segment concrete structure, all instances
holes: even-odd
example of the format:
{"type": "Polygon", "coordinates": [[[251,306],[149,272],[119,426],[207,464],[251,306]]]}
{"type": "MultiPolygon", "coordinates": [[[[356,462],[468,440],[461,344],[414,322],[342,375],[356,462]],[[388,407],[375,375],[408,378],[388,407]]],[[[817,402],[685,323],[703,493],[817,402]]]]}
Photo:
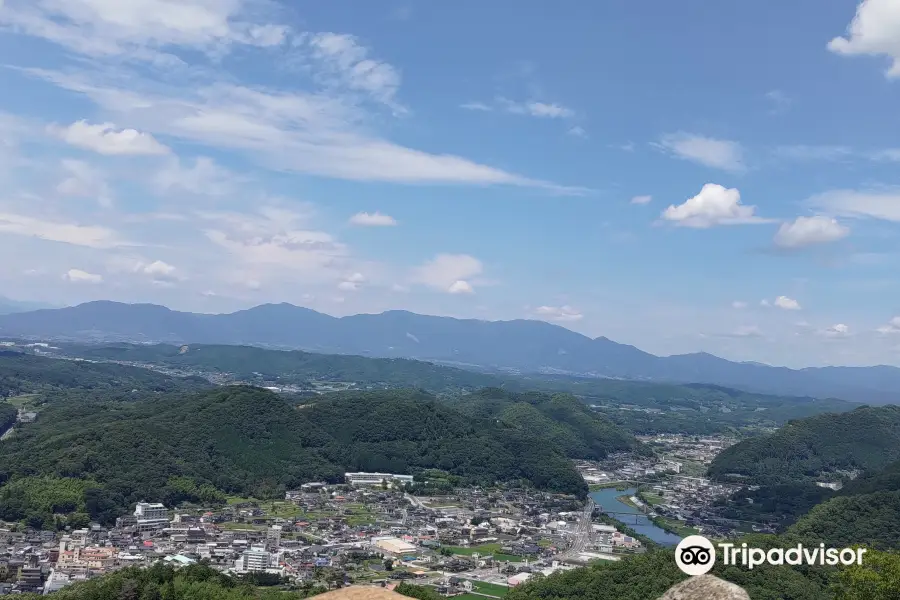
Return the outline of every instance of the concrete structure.
{"type": "Polygon", "coordinates": [[[353,473],[345,473],[346,482],[351,485],[358,486],[381,485],[383,481],[391,484],[392,482],[409,483],[413,483],[413,476],[385,473],[378,473],[357,472],[353,473]]]}
{"type": "Polygon", "coordinates": [[[280,547],[282,530],[282,525],[274,525],[269,527],[266,534],[266,547],[270,550],[276,550],[280,547]]]}
{"type": "Polygon", "coordinates": [[[139,520],[165,519],[168,520],[168,512],[164,505],[160,503],[154,503],[138,502],[133,515],[139,520]]]}
{"type": "Polygon", "coordinates": [[[417,551],[417,547],[412,544],[395,537],[378,537],[372,539],[373,545],[380,550],[395,555],[401,555],[414,553],[417,551]]]}
{"type": "Polygon", "coordinates": [[[134,512],[134,516],[137,522],[137,531],[142,532],[150,532],[166,528],[169,524],[168,515],[168,511],[164,505],[160,503],[154,503],[138,502],[134,512]]]}
{"type": "Polygon", "coordinates": [[[235,567],[236,570],[243,573],[255,571],[264,571],[271,566],[271,555],[263,546],[252,546],[250,549],[246,550],[236,562],[235,567]]]}

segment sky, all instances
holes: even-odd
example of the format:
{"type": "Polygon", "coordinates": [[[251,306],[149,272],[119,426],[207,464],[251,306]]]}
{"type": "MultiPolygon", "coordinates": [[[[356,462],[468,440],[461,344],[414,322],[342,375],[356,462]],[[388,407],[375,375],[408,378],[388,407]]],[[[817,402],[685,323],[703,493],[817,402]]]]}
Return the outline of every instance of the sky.
{"type": "Polygon", "coordinates": [[[628,2],[505,0],[482,1],[66,0],[0,0],[0,257],[0,296],[65,306],[98,299],[155,303],[196,312],[228,312],[268,302],[288,302],[337,316],[397,309],[465,318],[547,320],[593,337],[604,336],[660,355],[705,351],[728,358],[791,366],[900,364],[900,4],[896,0],[711,3],[706,0],[636,0],[628,2]]]}

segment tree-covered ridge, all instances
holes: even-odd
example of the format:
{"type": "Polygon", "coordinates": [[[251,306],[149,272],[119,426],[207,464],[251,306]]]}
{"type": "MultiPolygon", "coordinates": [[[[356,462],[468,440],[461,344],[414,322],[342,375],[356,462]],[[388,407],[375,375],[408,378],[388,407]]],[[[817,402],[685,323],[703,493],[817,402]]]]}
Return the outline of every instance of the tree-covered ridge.
{"type": "Polygon", "coordinates": [[[138,389],[144,392],[170,392],[196,388],[205,384],[193,378],[175,378],[159,373],[135,367],[80,361],[53,359],[26,353],[10,351],[0,351],[0,398],[32,393],[79,390],[95,392],[107,392],[138,389]]]}
{"type": "Polygon", "coordinates": [[[496,388],[488,388],[456,399],[453,405],[463,412],[478,418],[497,420],[525,434],[550,439],[568,458],[601,459],[613,452],[628,450],[640,450],[641,446],[632,436],[613,423],[605,416],[592,410],[572,395],[529,392],[518,393],[496,388]]]}
{"type": "Polygon", "coordinates": [[[900,491],[882,491],[868,494],[835,497],[814,507],[791,527],[788,531],[817,542],[826,541],[837,546],[845,546],[861,543],[869,547],[884,549],[900,549],[900,491]]]}
{"type": "MultiPolygon", "coordinates": [[[[82,399],[52,402],[35,423],[26,425],[11,438],[0,443],[0,481],[7,483],[0,495],[0,516],[57,524],[52,506],[37,498],[58,496],[57,489],[71,480],[96,482],[84,488],[83,501],[70,506],[72,513],[84,513],[107,523],[140,499],[161,500],[171,505],[184,500],[215,501],[223,492],[261,497],[277,496],[303,482],[315,480],[340,481],[345,471],[362,470],[414,473],[437,467],[469,483],[489,484],[521,480],[547,490],[584,495],[588,489],[557,442],[537,432],[523,431],[496,420],[472,419],[424,392],[403,390],[343,393],[318,397],[314,403],[293,407],[278,395],[257,388],[230,386],[200,393],[159,396],[151,402],[86,402],[82,399]]],[[[620,438],[625,448],[636,443],[627,435],[620,438]]]]}
{"type": "MultiPolygon", "coordinates": [[[[176,569],[171,566],[158,563],[147,569],[131,567],[68,586],[54,593],[53,597],[58,600],[261,600],[299,600],[328,590],[313,583],[305,584],[294,590],[288,591],[256,586],[253,579],[230,576],[203,564],[196,564],[176,569]]],[[[44,597],[38,594],[23,594],[18,597],[24,600],[34,600],[44,597]]]]}
{"type": "MultiPolygon", "coordinates": [[[[779,566],[763,565],[752,570],[739,566],[725,566],[718,560],[711,574],[741,586],[753,600],[894,600],[900,585],[900,554],[869,551],[861,567],[842,568],[825,566],[779,566]]],[[[506,596],[506,600],[652,600],[660,597],[672,586],[688,577],[676,567],[673,549],[657,549],[615,562],[599,562],[591,566],[534,578],[525,584],[512,589],[506,596]]],[[[790,547],[802,543],[807,546],[813,542],[794,535],[776,536],[753,535],[738,541],[746,541],[749,546],[765,549],[790,547]]]]}
{"type": "Polygon", "coordinates": [[[272,350],[249,346],[211,345],[189,345],[185,346],[117,344],[97,347],[65,344],[66,351],[78,356],[98,360],[111,360],[151,364],[177,369],[193,369],[211,372],[229,374],[240,380],[251,381],[260,378],[285,384],[303,385],[313,381],[350,382],[366,386],[418,388],[436,392],[454,389],[470,389],[499,384],[500,380],[493,376],[411,359],[375,358],[358,356],[321,354],[298,351],[272,350]]]}
{"type": "Polygon", "coordinates": [[[501,386],[507,390],[573,394],[587,403],[599,405],[615,423],[635,433],[674,432],[704,434],[743,428],[776,427],[790,420],[827,412],[841,412],[859,406],[842,400],[769,395],[742,391],[709,384],[675,384],[554,376],[525,376],[493,375],[414,360],[390,359],[266,349],[248,346],[200,345],[177,346],[165,345],[108,344],[99,346],[61,344],[63,351],[69,355],[98,360],[126,361],[161,367],[226,374],[238,380],[253,382],[265,380],[284,384],[303,385],[317,381],[352,382],[364,387],[413,387],[441,393],[501,386]],[[623,405],[663,411],[658,413],[614,410],[623,405]]]}
{"type": "Polygon", "coordinates": [[[720,478],[736,474],[749,483],[771,485],[791,482],[814,481],[823,477],[834,477],[837,471],[870,471],[879,470],[900,458],[900,406],[861,407],[849,412],[837,414],[825,414],[791,422],[772,434],[749,439],[730,447],[717,456],[708,469],[711,476],[720,478]]]}
{"type": "MultiPolygon", "coordinates": [[[[582,495],[587,492],[583,480],[565,456],[561,448],[545,435],[520,430],[499,421],[468,416],[422,391],[399,390],[372,392],[347,392],[329,395],[312,405],[300,409],[310,421],[335,436],[337,460],[342,464],[362,470],[407,472],[436,467],[474,482],[487,483],[523,479],[543,488],[582,495]]],[[[626,435],[628,445],[636,442],[626,435]]]]}

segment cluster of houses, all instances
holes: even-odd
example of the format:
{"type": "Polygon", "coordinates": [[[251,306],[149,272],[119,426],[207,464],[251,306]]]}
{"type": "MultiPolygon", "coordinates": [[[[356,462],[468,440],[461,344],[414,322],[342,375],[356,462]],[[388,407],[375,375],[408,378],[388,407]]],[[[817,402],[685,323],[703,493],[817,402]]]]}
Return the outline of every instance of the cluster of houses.
{"type": "MultiPolygon", "coordinates": [[[[145,566],[161,561],[178,566],[202,561],[234,575],[261,572],[296,581],[323,581],[334,586],[349,583],[392,583],[413,578],[453,595],[466,589],[447,579],[447,573],[460,573],[459,582],[479,577],[512,586],[534,573],[566,568],[563,557],[581,528],[582,509],[578,498],[523,489],[485,490],[478,488],[456,489],[451,495],[427,498],[414,497],[384,482],[403,482],[405,477],[386,474],[348,474],[348,484],[335,485],[313,482],[286,493],[283,502],[244,502],[212,510],[192,509],[174,510],[157,503],[139,502],[132,513],[119,518],[111,528],[92,523],[88,528],[62,532],[21,530],[19,525],[0,530],[0,567],[0,594],[32,591],[50,593],[73,583],[132,565],[145,566]]],[[[639,543],[609,526],[594,524],[593,538],[598,551],[613,553],[639,550],[639,543]]]]}

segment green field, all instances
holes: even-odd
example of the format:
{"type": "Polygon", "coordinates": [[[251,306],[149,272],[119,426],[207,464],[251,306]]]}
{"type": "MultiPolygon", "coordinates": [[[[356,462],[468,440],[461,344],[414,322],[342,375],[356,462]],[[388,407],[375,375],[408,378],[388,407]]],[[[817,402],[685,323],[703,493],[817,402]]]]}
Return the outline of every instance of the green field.
{"type": "Polygon", "coordinates": [[[508,586],[472,580],[476,591],[480,593],[503,598],[508,593],[510,588],[508,586]]]}
{"type": "Polygon", "coordinates": [[[655,506],[663,502],[663,497],[647,492],[642,492],[640,497],[651,506],[655,506]]]}
{"type": "Polygon", "coordinates": [[[25,394],[8,398],[7,401],[18,409],[23,409],[28,408],[33,409],[37,408],[35,404],[39,396],[38,394],[25,394]]]}
{"type": "Polygon", "coordinates": [[[685,537],[692,535],[697,535],[701,532],[695,528],[687,526],[677,520],[671,519],[657,518],[651,520],[660,527],[670,532],[680,536],[685,537]]]}
{"type": "Polygon", "coordinates": [[[589,485],[589,491],[596,491],[611,488],[615,488],[620,491],[625,491],[623,490],[629,489],[630,485],[628,482],[611,482],[600,484],[595,484],[589,485]]]}

